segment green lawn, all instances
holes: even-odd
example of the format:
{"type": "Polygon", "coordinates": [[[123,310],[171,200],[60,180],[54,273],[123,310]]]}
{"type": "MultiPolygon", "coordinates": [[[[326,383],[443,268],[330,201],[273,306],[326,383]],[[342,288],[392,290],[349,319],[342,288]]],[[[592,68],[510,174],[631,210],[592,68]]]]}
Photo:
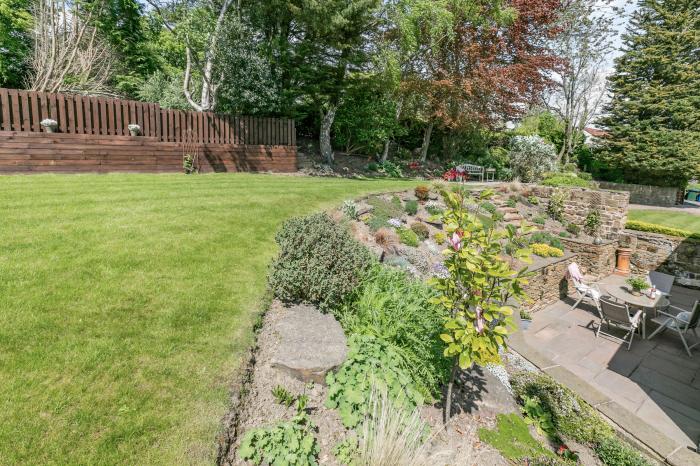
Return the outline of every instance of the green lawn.
{"type": "Polygon", "coordinates": [[[700,233],[700,216],[682,212],[676,211],[650,210],[632,209],[628,212],[628,220],[640,221],[689,231],[693,233],[700,233]]]}
{"type": "Polygon", "coordinates": [[[212,463],[220,418],[226,412],[230,379],[251,339],[251,328],[265,288],[266,266],[275,252],[274,235],[281,222],[289,216],[311,212],[363,193],[410,187],[416,183],[393,181],[368,181],[264,175],[225,174],[217,175],[44,175],[0,177],[1,222],[0,275],[0,464],[183,464],[212,463]]]}

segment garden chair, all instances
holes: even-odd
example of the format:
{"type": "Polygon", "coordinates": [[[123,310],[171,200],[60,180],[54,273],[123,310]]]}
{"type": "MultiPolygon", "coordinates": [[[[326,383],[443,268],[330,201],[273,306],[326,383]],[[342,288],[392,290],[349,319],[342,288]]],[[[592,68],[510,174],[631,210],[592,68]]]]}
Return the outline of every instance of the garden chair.
{"type": "Polygon", "coordinates": [[[660,293],[662,297],[656,307],[657,310],[666,310],[670,305],[671,292],[675,277],[671,275],[655,271],[651,271],[649,274],[649,281],[660,293]]]}
{"type": "Polygon", "coordinates": [[[618,303],[606,297],[602,297],[599,299],[601,315],[601,322],[596,333],[596,339],[601,333],[605,335],[621,341],[627,344],[627,351],[631,348],[633,338],[641,320],[643,314],[642,310],[637,310],[634,315],[630,315],[630,311],[628,305],[618,303]],[[621,338],[615,335],[601,331],[604,322],[609,330],[611,324],[628,332],[621,338]]]}
{"type": "Polygon", "coordinates": [[[584,299],[594,304],[600,316],[600,306],[599,301],[602,295],[602,293],[597,284],[590,284],[586,283],[578,265],[575,263],[570,263],[567,269],[567,275],[572,281],[577,294],[578,298],[574,305],[571,308],[571,310],[575,309],[584,299]]]}
{"type": "Polygon", "coordinates": [[[691,349],[700,344],[700,340],[691,346],[688,346],[685,335],[689,330],[695,335],[696,339],[700,339],[697,332],[700,321],[700,300],[697,300],[694,305],[692,311],[688,311],[672,305],[668,307],[679,312],[675,315],[661,310],[657,311],[658,316],[650,320],[660,326],[649,336],[649,340],[666,329],[675,330],[680,337],[684,347],[689,356],[692,357],[691,349]]]}

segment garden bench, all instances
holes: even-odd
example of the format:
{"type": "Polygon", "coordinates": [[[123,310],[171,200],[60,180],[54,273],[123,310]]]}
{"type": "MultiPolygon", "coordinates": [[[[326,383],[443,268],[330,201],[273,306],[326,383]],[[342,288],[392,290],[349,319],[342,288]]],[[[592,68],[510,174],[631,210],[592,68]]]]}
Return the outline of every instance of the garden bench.
{"type": "Polygon", "coordinates": [[[474,176],[478,176],[483,183],[484,177],[484,167],[476,165],[468,164],[464,164],[457,167],[457,171],[468,174],[470,178],[474,176]]]}

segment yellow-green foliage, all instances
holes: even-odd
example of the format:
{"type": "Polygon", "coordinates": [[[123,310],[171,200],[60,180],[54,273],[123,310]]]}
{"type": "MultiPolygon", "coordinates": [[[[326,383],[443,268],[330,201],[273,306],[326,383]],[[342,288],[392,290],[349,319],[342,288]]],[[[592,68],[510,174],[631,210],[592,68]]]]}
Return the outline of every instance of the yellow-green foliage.
{"type": "Polygon", "coordinates": [[[438,232],[434,234],[433,238],[436,243],[440,245],[444,244],[446,238],[444,233],[442,232],[438,232]]]}
{"type": "Polygon", "coordinates": [[[534,254],[543,257],[562,257],[564,254],[562,250],[558,248],[550,246],[551,245],[540,243],[535,243],[530,245],[530,248],[534,254]]]}
{"type": "Polygon", "coordinates": [[[700,234],[680,229],[639,221],[628,221],[625,225],[627,229],[656,233],[672,236],[680,237],[684,237],[696,239],[700,239],[700,234]]]}

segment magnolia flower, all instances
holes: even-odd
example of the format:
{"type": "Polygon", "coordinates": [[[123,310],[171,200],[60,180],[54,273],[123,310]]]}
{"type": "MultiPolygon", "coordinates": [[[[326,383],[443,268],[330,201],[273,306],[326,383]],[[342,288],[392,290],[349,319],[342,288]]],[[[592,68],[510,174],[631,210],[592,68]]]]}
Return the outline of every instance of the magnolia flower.
{"type": "Polygon", "coordinates": [[[475,323],[476,329],[479,334],[483,334],[485,325],[485,321],[483,317],[483,311],[481,307],[477,306],[476,309],[476,318],[475,323]]]}
{"type": "Polygon", "coordinates": [[[459,251],[461,247],[461,240],[462,236],[459,232],[454,232],[452,236],[452,237],[445,239],[448,243],[455,251],[459,251]]]}

